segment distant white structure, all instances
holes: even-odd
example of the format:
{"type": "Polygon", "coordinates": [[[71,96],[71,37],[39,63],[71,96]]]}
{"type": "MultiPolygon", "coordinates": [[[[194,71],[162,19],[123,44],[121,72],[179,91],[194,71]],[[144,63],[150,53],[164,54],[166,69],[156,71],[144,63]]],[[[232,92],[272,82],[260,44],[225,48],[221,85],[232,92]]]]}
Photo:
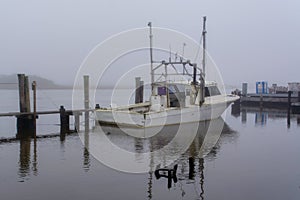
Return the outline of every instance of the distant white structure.
{"type": "Polygon", "coordinates": [[[300,90],[300,82],[290,82],[292,83],[288,83],[288,91],[292,91],[294,93],[298,93],[300,90]]]}
{"type": "Polygon", "coordinates": [[[276,84],[272,84],[272,85],[269,89],[269,93],[271,94],[286,93],[288,92],[288,87],[283,86],[279,86],[276,84]]]}

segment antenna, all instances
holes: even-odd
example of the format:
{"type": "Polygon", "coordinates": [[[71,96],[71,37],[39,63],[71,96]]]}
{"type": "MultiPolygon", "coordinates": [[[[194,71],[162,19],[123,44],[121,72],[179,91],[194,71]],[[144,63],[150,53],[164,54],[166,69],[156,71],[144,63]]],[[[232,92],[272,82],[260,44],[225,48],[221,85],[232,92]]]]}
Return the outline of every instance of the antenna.
{"type": "Polygon", "coordinates": [[[182,54],[181,60],[183,60],[185,47],[186,45],[186,43],[183,43],[182,54]]]}
{"type": "Polygon", "coordinates": [[[171,58],[172,54],[171,49],[171,44],[169,44],[169,62],[171,62],[171,58]]]}

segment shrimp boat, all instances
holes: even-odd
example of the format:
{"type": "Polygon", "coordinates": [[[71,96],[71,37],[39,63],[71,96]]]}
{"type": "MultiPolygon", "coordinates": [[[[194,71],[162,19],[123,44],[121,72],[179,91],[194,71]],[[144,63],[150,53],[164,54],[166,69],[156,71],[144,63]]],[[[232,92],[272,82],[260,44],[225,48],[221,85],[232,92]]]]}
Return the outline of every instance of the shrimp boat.
{"type": "Polygon", "coordinates": [[[96,119],[100,125],[113,125],[129,127],[138,127],[142,128],[194,122],[198,122],[208,120],[215,119],[221,116],[222,114],[231,103],[239,99],[237,95],[226,95],[221,93],[217,83],[213,81],[205,81],[205,65],[206,57],[205,53],[206,37],[206,16],[203,20],[202,42],[203,44],[202,68],[198,68],[197,63],[193,63],[189,60],[186,60],[182,58],[178,61],[172,61],[169,57],[169,61],[154,62],[152,50],[152,26],[150,21],[148,25],[150,32],[150,47],[151,81],[151,95],[149,101],[145,102],[138,102],[132,105],[109,108],[100,108],[95,111],[96,119]],[[175,75],[179,75],[181,77],[189,77],[189,79],[179,80],[172,80],[168,77],[175,74],[168,73],[169,68],[175,69],[175,66],[183,67],[180,74],[177,70],[175,75]],[[155,79],[158,74],[155,72],[161,68],[164,70],[164,74],[160,75],[160,79],[155,79]],[[157,67],[153,65],[157,63],[157,67]],[[162,76],[165,80],[161,80],[162,76]]]}

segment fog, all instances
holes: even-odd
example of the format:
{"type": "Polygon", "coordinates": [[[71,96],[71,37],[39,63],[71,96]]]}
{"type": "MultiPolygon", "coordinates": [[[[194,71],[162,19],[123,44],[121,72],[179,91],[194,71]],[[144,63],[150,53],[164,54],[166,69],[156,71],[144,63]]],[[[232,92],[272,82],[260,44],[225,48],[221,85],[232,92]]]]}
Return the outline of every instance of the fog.
{"type": "Polygon", "coordinates": [[[9,0],[0,2],[0,22],[1,26],[0,41],[0,74],[23,73],[37,75],[53,80],[60,84],[72,84],[78,69],[84,59],[95,46],[110,36],[126,30],[134,28],[145,27],[150,20],[154,26],[177,30],[199,41],[202,29],[202,16],[207,15],[207,49],[210,55],[220,69],[225,84],[240,88],[241,82],[248,82],[251,87],[255,81],[263,80],[284,85],[291,81],[299,81],[300,45],[299,37],[300,33],[300,2],[296,0],[253,0],[249,1],[233,0],[222,1],[218,0],[205,0],[184,1],[174,0],[154,1],[128,0],[121,1],[111,0],[92,1],[86,0],[60,0],[36,1],[30,0],[24,1],[9,0]]]}

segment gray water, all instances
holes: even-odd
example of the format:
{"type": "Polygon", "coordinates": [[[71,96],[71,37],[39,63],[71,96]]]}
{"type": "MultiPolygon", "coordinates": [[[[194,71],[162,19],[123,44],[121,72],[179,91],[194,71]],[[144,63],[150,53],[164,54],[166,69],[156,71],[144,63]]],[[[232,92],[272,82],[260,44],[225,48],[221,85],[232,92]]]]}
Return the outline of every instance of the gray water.
{"type": "MultiPolygon", "coordinates": [[[[217,143],[210,153],[202,159],[197,153],[198,149],[193,145],[174,163],[178,164],[177,176],[178,180],[168,188],[167,179],[163,178],[157,179],[153,172],[137,174],[120,172],[104,165],[93,157],[85,148],[77,134],[67,135],[64,141],[59,137],[39,139],[35,142],[31,140],[16,141],[8,143],[0,143],[0,200],[13,199],[163,199],[286,199],[296,200],[300,199],[300,120],[300,116],[292,115],[290,127],[287,124],[286,111],[247,109],[240,113],[232,114],[230,107],[224,117],[225,125],[222,133],[217,143]]],[[[49,110],[58,109],[59,105],[63,105],[67,108],[71,108],[71,91],[66,90],[46,90],[38,92],[38,110],[49,110]]],[[[11,90],[0,90],[1,99],[0,112],[18,111],[17,91],[11,90]]],[[[41,116],[38,120],[38,134],[59,133],[59,118],[55,116],[41,116]]],[[[0,118],[0,137],[12,137],[16,135],[15,118],[0,118]]],[[[100,91],[96,96],[96,101],[103,105],[109,105],[107,97],[108,91],[100,91]]],[[[128,138],[117,140],[119,136],[112,133],[111,137],[126,145],[132,144],[128,138]]],[[[198,135],[193,144],[201,142],[202,135],[198,135]]],[[[161,143],[154,143],[158,148],[161,143]]],[[[139,151],[135,146],[132,151],[139,151]]]]}

